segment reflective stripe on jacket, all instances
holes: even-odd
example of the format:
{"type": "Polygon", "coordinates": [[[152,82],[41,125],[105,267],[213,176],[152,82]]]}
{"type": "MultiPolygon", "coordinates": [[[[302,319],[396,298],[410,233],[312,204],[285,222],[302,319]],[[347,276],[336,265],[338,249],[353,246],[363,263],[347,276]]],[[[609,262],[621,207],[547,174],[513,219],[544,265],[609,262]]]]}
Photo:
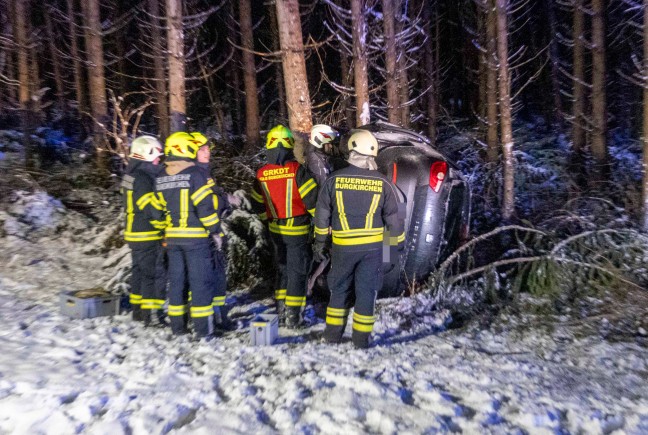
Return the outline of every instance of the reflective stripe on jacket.
{"type": "Polygon", "coordinates": [[[328,237],[330,227],[333,244],[351,250],[379,248],[384,240],[384,233],[387,232],[390,244],[395,245],[404,242],[404,222],[398,211],[398,201],[394,185],[381,173],[351,165],[332,174],[323,185],[319,194],[315,218],[315,236],[318,241],[325,241],[328,237]]]}
{"type": "Polygon", "coordinates": [[[157,200],[154,192],[155,182],[155,169],[151,162],[144,162],[132,159],[127,166],[125,174],[122,179],[121,190],[123,197],[125,213],[125,219],[124,240],[130,244],[141,244],[160,240],[164,237],[162,231],[165,226],[163,209],[157,200]]]}

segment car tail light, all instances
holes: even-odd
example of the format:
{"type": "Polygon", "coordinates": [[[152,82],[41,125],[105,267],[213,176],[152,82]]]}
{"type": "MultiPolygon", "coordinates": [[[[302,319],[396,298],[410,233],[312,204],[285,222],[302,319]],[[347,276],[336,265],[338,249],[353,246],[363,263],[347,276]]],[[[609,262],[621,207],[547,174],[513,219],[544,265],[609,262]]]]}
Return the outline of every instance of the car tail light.
{"type": "Polygon", "coordinates": [[[429,185],[435,192],[439,192],[442,184],[445,179],[447,174],[448,166],[446,162],[442,161],[435,161],[431,166],[430,170],[429,185]]]}
{"type": "Polygon", "coordinates": [[[395,185],[397,181],[397,164],[395,163],[393,163],[393,166],[392,181],[395,185]]]}

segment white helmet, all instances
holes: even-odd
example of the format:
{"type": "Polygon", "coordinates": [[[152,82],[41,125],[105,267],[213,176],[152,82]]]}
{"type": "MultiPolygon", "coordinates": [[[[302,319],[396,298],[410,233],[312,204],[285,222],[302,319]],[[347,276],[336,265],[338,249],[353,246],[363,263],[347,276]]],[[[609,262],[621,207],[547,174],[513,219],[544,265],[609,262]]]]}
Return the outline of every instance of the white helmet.
{"type": "Polygon", "coordinates": [[[338,131],[327,125],[319,124],[313,126],[311,130],[309,142],[317,148],[322,148],[324,144],[329,143],[335,140],[339,135],[338,131]]]}
{"type": "Polygon", "coordinates": [[[162,150],[163,150],[162,146],[156,138],[152,136],[144,135],[145,136],[140,136],[134,139],[131,144],[129,158],[151,162],[163,154],[162,150]]]}
{"type": "Polygon", "coordinates": [[[354,130],[347,142],[349,151],[355,151],[360,154],[375,157],[378,153],[378,142],[372,133],[366,130],[354,130]]]}

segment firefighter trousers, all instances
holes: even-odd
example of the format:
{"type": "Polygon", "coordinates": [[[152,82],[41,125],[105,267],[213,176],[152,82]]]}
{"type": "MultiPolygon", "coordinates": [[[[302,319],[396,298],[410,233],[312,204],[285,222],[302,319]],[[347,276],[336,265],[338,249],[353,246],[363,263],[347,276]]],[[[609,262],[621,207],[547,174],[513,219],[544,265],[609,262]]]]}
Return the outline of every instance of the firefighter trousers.
{"type": "Polygon", "coordinates": [[[282,235],[270,232],[274,248],[275,260],[277,267],[277,273],[275,287],[275,298],[279,304],[285,303],[285,308],[300,311],[305,306],[306,302],[307,278],[312,256],[309,241],[309,235],[291,236],[282,235]]]}
{"type": "Polygon", "coordinates": [[[169,304],[168,313],[173,334],[182,334],[187,332],[188,315],[190,315],[194,325],[194,329],[197,337],[206,337],[214,333],[213,318],[213,290],[215,286],[214,279],[214,261],[211,245],[205,240],[201,240],[189,245],[169,245],[168,249],[169,269],[169,304]],[[191,306],[189,306],[188,294],[191,289],[191,306]]]}
{"type": "Polygon", "coordinates": [[[332,264],[327,280],[331,295],[326,314],[326,325],[324,337],[328,342],[337,343],[341,340],[347,321],[347,317],[352,306],[353,296],[352,289],[355,288],[355,303],[354,307],[352,340],[356,347],[364,348],[369,346],[371,334],[375,320],[374,312],[376,296],[383,283],[382,262],[382,249],[372,249],[368,251],[350,252],[334,244],[331,257],[332,264]]]}
{"type": "Polygon", "coordinates": [[[226,312],[225,308],[227,284],[226,267],[227,269],[227,260],[226,253],[222,251],[214,249],[214,279],[213,298],[212,303],[214,311],[214,319],[216,325],[224,325],[226,322],[226,312]]]}
{"type": "Polygon", "coordinates": [[[161,243],[158,242],[148,243],[132,247],[131,255],[132,261],[131,287],[130,302],[133,308],[133,319],[148,323],[150,320],[151,312],[155,310],[162,310],[166,296],[162,287],[158,282],[156,275],[161,260],[162,250],[161,243]]]}

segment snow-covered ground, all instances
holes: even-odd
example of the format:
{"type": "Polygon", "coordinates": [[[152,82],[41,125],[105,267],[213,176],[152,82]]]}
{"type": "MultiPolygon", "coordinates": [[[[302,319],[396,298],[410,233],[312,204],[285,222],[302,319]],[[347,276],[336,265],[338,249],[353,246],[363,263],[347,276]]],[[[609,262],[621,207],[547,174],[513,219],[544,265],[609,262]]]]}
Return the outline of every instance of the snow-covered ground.
{"type": "Polygon", "coordinates": [[[383,301],[376,346],[367,351],[355,350],[349,342],[335,346],[320,343],[321,321],[299,333],[280,329],[280,343],[269,347],[250,347],[245,325],[252,315],[270,308],[271,299],[256,300],[242,290],[232,294],[228,300],[237,304],[233,312],[241,329],[209,342],[193,342],[186,337],[173,338],[163,329],[147,329],[130,321],[128,315],[75,321],[59,314],[58,292],[88,288],[108,281],[115,273],[115,265],[97,253],[99,243],[109,231],[72,212],[57,210],[55,205],[48,208],[62,224],[41,237],[8,236],[6,230],[26,225],[3,214],[5,234],[0,240],[0,433],[89,433],[122,434],[195,433],[425,433],[448,432],[484,433],[648,433],[648,351],[635,343],[610,343],[595,336],[579,337],[567,327],[533,331],[505,327],[501,333],[476,329],[441,332],[445,313],[431,314],[426,323],[396,330],[414,304],[413,300],[383,301]]]}

